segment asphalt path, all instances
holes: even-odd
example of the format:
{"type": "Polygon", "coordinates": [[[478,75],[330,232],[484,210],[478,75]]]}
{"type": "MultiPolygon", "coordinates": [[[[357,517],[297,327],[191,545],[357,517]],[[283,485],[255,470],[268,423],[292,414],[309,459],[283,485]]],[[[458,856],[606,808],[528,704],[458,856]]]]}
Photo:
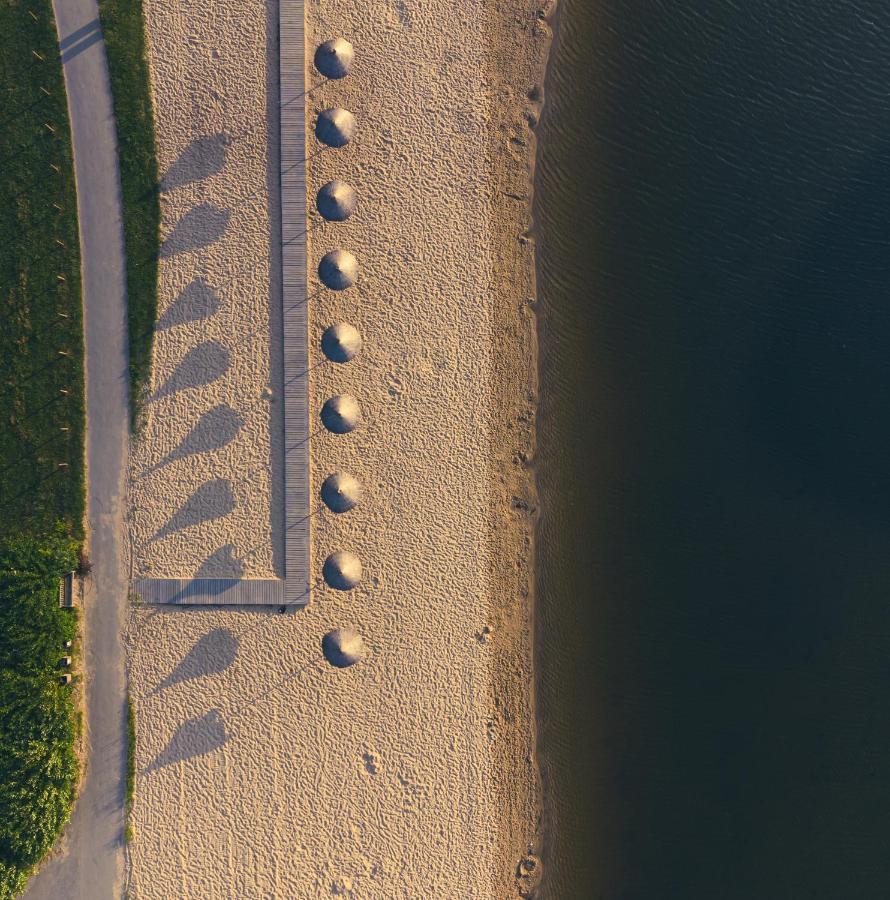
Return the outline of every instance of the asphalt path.
{"type": "Polygon", "coordinates": [[[117,146],[108,71],[96,0],[54,0],[73,138],[82,260],[86,373],[88,546],[93,567],[84,589],[84,660],[88,745],[87,768],[72,818],[57,849],[35,877],[24,895],[29,900],[117,900],[123,895],[126,744],[126,677],[121,631],[128,594],[123,545],[125,534],[125,476],[129,437],[125,269],[117,146]]]}

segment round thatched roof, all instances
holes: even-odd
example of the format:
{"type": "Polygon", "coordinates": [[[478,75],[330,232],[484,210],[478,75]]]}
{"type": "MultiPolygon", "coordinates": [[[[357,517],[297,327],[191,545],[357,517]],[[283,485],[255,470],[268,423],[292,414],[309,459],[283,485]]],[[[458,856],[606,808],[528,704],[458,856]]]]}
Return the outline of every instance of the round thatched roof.
{"type": "Polygon", "coordinates": [[[362,489],[360,482],[350,474],[343,472],[335,472],[327,477],[321,485],[321,497],[326,506],[334,513],[345,513],[358,505],[361,499],[362,489]]]}
{"type": "Polygon", "coordinates": [[[362,340],[359,331],[352,325],[344,322],[333,325],[326,329],[321,338],[321,348],[326,357],[333,362],[344,363],[354,358],[361,348],[362,340]]]}
{"type": "Polygon", "coordinates": [[[327,557],[323,565],[323,577],[327,584],[334,589],[344,591],[352,589],[361,581],[362,573],[362,564],[356,555],[348,551],[338,551],[327,557]]]}
{"type": "Polygon", "coordinates": [[[353,114],[344,108],[329,108],[319,113],[315,129],[315,133],[318,140],[329,146],[337,148],[344,146],[353,138],[355,132],[356,124],[353,114]]]}
{"type": "Polygon", "coordinates": [[[361,636],[352,628],[346,627],[329,631],[322,639],[322,648],[324,656],[330,664],[338,668],[346,668],[366,658],[367,650],[361,636]]]}
{"type": "Polygon", "coordinates": [[[316,51],[314,59],[316,68],[321,74],[330,79],[339,79],[348,74],[354,57],[354,49],[351,43],[342,38],[334,38],[319,45],[316,51]]]}
{"type": "Polygon", "coordinates": [[[326,220],[339,222],[346,220],[354,212],[357,202],[357,195],[351,185],[339,180],[334,180],[322,186],[317,195],[316,205],[319,212],[326,220]]]}
{"type": "Polygon", "coordinates": [[[320,414],[323,424],[329,431],[339,434],[343,434],[353,431],[361,421],[361,410],[358,402],[352,395],[337,395],[327,400],[323,406],[320,414]]]}
{"type": "Polygon", "coordinates": [[[349,251],[338,249],[324,255],[318,264],[318,273],[321,280],[326,286],[333,290],[343,290],[351,286],[355,281],[358,275],[358,263],[354,256],[349,251]]]}

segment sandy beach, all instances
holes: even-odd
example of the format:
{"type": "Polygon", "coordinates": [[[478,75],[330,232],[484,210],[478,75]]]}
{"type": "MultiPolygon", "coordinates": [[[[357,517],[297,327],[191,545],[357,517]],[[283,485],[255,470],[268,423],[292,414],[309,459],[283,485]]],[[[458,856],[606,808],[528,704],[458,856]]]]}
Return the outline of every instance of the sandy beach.
{"type": "MultiPolygon", "coordinates": [[[[530,208],[534,139],[549,29],[532,3],[321,2],[307,5],[307,148],[311,416],[333,395],[352,394],[362,406],[362,426],[345,435],[312,428],[310,482],[314,497],[330,473],[348,472],[363,486],[360,505],[341,515],[320,508],[312,521],[312,602],[297,611],[133,606],[127,636],[129,679],[137,720],[137,783],[128,879],[132,898],[489,898],[528,896],[539,875],[532,683],[532,540],[536,503],[533,481],[535,394],[534,249],[530,208]],[[323,634],[348,625],[363,635],[369,657],[349,670],[332,668],[320,653],[323,634]],[[359,263],[358,283],[343,292],[322,291],[314,268],[323,254],[338,247],[352,251],[359,263]],[[340,35],[354,43],[355,63],[345,79],[325,82],[310,65],[316,44],[340,35]],[[318,112],[337,105],[349,109],[357,120],[356,138],[341,149],[323,148],[312,135],[318,112]],[[346,181],[357,191],[357,210],[344,222],[325,222],[314,209],[317,189],[333,179],[346,181]],[[325,327],[349,321],[362,334],[362,351],[345,365],[325,361],[318,344],[325,327]],[[352,550],[362,561],[363,579],[352,591],[334,591],[320,578],[325,557],[336,550],[352,550]]],[[[131,559],[133,576],[281,577],[281,373],[275,318],[280,296],[277,222],[277,4],[248,0],[189,5],[151,0],[146,11],[163,194],[164,236],[153,398],[131,464],[131,559]],[[171,530],[170,517],[196,491],[225,480],[235,487],[210,489],[171,530]],[[195,429],[188,454],[174,450],[195,429]]]]}

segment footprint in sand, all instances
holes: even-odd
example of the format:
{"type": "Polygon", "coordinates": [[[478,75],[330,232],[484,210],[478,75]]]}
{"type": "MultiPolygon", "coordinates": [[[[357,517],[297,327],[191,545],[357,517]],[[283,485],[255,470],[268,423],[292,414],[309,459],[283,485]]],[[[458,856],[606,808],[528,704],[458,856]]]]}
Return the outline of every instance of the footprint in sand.
{"type": "Polygon", "coordinates": [[[387,390],[391,398],[398,399],[403,392],[403,382],[398,376],[391,372],[386,375],[387,390]]]}
{"type": "Polygon", "coordinates": [[[353,884],[352,879],[342,876],[335,879],[331,885],[331,894],[335,896],[352,896],[353,884]]]}
{"type": "Polygon", "coordinates": [[[362,757],[365,769],[369,774],[374,775],[378,774],[380,766],[380,758],[376,753],[369,751],[363,753],[362,757]]]}

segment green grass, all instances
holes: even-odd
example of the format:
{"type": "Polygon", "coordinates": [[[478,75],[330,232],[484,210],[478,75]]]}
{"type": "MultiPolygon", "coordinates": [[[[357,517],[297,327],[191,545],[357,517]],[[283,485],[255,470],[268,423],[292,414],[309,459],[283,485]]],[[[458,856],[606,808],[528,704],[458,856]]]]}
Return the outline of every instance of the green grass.
{"type": "Polygon", "coordinates": [[[125,840],[128,844],[132,840],[133,834],[130,818],[135,797],[136,773],[135,755],[136,747],[136,731],[135,710],[131,699],[128,693],[127,700],[127,733],[128,737],[126,771],[126,811],[125,840]]]}
{"type": "Polygon", "coordinates": [[[76,565],[77,544],[61,527],[57,533],[39,540],[28,536],[0,541],[0,899],[9,900],[21,890],[30,871],[49,850],[69,816],[75,795],[79,769],[74,747],[77,725],[71,688],[60,684],[59,660],[65,653],[64,642],[76,638],[77,622],[75,611],[59,609],[57,593],[59,578],[76,565]]]}
{"type": "Polygon", "coordinates": [[[50,0],[4,0],[0,5],[0,324],[0,538],[24,530],[36,533],[51,531],[62,520],[73,536],[81,536],[84,501],[83,433],[83,354],[77,214],[66,100],[50,0]]]}
{"type": "Polygon", "coordinates": [[[100,0],[99,9],[104,33],[113,94],[118,136],[127,268],[131,404],[132,421],[135,426],[138,421],[145,386],[149,384],[152,344],[157,305],[158,256],[160,240],[160,203],[149,73],[146,52],[141,0],[100,0]]]}

